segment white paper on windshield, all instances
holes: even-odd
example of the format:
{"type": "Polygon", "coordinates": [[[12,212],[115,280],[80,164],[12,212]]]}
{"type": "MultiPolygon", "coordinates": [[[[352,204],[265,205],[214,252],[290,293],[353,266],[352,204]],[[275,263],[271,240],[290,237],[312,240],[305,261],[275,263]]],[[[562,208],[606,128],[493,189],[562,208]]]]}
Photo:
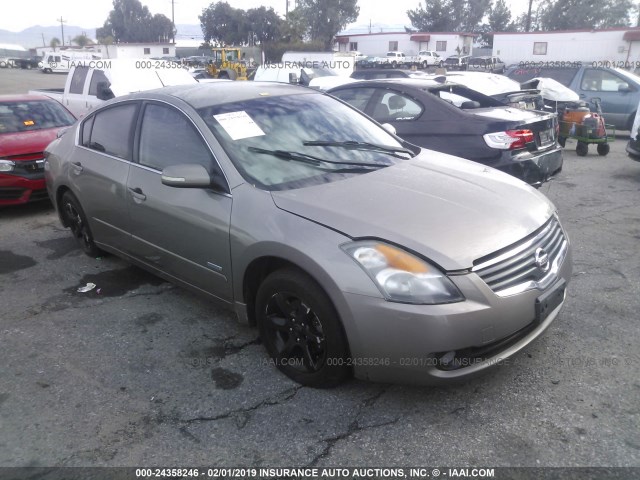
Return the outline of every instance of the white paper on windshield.
{"type": "Polygon", "coordinates": [[[265,134],[262,130],[245,111],[240,111],[214,115],[214,117],[232,139],[235,140],[259,136],[264,136],[265,134]]]}

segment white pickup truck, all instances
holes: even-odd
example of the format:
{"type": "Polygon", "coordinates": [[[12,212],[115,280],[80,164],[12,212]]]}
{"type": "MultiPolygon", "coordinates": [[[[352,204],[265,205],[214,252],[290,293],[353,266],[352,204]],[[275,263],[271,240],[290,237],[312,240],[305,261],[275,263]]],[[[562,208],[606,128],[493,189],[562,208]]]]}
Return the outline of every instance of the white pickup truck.
{"type": "Polygon", "coordinates": [[[417,56],[408,56],[403,53],[404,52],[394,51],[387,52],[386,57],[376,57],[373,63],[380,67],[389,67],[393,68],[404,67],[409,67],[414,65],[422,68],[426,68],[429,66],[443,66],[443,60],[436,52],[423,50],[419,52],[417,56]]]}
{"type": "Polygon", "coordinates": [[[98,61],[79,61],[71,67],[64,89],[41,89],[28,91],[32,94],[46,95],[60,102],[78,118],[82,117],[89,111],[109,99],[140,91],[149,90],[166,86],[198,83],[189,72],[176,63],[162,60],[140,59],[103,59],[98,61]]]}

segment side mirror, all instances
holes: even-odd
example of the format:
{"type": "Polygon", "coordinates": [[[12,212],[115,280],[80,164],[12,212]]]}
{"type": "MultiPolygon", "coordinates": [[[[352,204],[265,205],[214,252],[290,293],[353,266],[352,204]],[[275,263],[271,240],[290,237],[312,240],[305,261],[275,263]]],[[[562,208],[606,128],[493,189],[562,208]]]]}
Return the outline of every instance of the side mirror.
{"type": "Polygon", "coordinates": [[[109,83],[104,81],[102,81],[97,83],[97,98],[101,100],[108,100],[114,98],[115,96],[109,87],[109,83]]]}
{"type": "Polygon", "coordinates": [[[480,103],[476,101],[466,101],[461,104],[461,108],[464,109],[473,109],[478,108],[480,107],[480,103]]]}
{"type": "Polygon", "coordinates": [[[621,83],[618,87],[618,91],[624,93],[629,92],[633,91],[632,90],[628,83],[621,83]]]}
{"type": "Polygon", "coordinates": [[[394,126],[388,123],[383,123],[382,126],[386,131],[394,135],[398,134],[394,126]]]}
{"type": "Polygon", "coordinates": [[[161,179],[162,184],[172,187],[183,188],[206,188],[211,186],[212,182],[211,176],[204,166],[197,164],[179,164],[163,168],[161,179]]]}
{"type": "Polygon", "coordinates": [[[297,84],[299,83],[297,74],[295,73],[289,73],[289,83],[292,84],[297,84]]]}

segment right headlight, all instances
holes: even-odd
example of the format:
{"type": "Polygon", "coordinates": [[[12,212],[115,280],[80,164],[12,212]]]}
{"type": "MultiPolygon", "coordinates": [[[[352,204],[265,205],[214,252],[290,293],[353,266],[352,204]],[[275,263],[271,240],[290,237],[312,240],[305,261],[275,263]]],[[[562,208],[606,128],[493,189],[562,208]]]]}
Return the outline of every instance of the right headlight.
{"type": "Polygon", "coordinates": [[[450,279],[436,267],[424,260],[397,247],[382,242],[365,240],[345,244],[340,247],[359,264],[374,282],[387,300],[397,302],[417,304],[439,304],[463,301],[464,297],[450,279]]]}
{"type": "Polygon", "coordinates": [[[9,172],[13,171],[15,166],[15,162],[13,161],[0,159],[0,172],[9,172]]]}

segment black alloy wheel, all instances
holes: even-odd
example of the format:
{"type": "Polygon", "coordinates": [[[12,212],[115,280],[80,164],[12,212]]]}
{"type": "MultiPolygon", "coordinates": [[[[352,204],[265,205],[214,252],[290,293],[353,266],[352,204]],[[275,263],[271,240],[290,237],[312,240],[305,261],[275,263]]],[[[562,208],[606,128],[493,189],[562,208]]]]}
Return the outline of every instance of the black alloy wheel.
{"type": "Polygon", "coordinates": [[[256,313],[261,339],[274,363],[282,372],[295,381],[304,385],[320,388],[334,386],[345,380],[349,374],[347,342],[335,309],[327,295],[314,280],[305,274],[295,269],[284,269],[272,273],[261,284],[256,297],[256,313]]]}

